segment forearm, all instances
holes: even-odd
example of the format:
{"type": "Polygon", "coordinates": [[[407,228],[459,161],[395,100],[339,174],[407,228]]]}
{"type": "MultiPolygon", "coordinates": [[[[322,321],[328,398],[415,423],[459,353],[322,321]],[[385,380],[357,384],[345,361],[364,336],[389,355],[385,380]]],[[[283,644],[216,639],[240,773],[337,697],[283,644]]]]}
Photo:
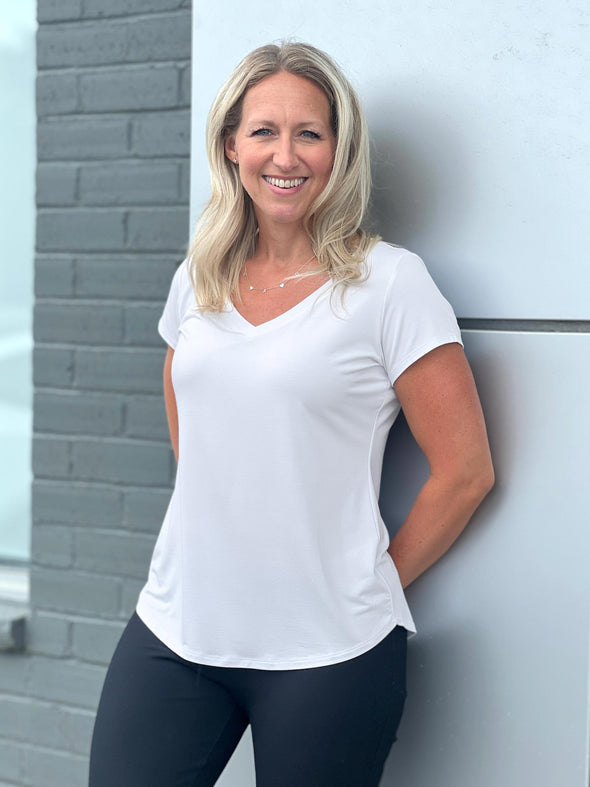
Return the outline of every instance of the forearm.
{"type": "Polygon", "coordinates": [[[468,481],[441,479],[431,476],[424,485],[401,528],[391,542],[388,550],[396,565],[402,585],[405,588],[443,555],[458,537],[491,487],[493,482],[491,475],[482,475],[468,481]]]}

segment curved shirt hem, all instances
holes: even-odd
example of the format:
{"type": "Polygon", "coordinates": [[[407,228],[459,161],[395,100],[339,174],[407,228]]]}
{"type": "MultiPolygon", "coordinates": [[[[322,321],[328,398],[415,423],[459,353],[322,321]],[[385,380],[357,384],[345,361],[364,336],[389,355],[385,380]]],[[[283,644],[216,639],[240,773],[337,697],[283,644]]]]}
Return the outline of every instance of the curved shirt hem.
{"type": "Polygon", "coordinates": [[[315,656],[285,661],[268,661],[259,659],[241,658],[230,656],[218,656],[201,653],[180,645],[173,638],[163,635],[155,621],[141,603],[137,604],[136,612],[142,621],[163,644],[184,660],[209,666],[215,666],[235,668],[247,668],[271,670],[286,670],[312,668],[331,665],[349,660],[366,652],[378,644],[398,625],[406,628],[410,637],[416,633],[415,629],[409,622],[405,623],[400,620],[392,620],[374,636],[352,648],[323,656],[315,656]]]}

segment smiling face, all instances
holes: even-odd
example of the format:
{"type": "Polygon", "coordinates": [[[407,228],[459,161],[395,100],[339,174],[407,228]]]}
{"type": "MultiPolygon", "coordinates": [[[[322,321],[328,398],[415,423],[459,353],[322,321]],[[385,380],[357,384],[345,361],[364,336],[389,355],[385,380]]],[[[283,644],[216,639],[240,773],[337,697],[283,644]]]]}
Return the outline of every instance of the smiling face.
{"type": "Polygon", "coordinates": [[[280,72],[265,79],[247,91],[244,98],[240,126],[226,138],[225,151],[231,162],[236,158],[242,185],[251,198],[261,231],[269,224],[301,224],[308,208],[325,187],[330,176],[336,145],[336,140],[331,127],[329,102],[322,90],[310,80],[285,72],[280,72]]]}

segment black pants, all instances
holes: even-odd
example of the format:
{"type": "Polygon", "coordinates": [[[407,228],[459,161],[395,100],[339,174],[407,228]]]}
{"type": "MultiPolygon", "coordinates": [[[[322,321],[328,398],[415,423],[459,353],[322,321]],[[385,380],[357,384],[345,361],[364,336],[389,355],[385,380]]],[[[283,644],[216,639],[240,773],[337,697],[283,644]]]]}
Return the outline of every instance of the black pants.
{"type": "Polygon", "coordinates": [[[123,634],[107,674],[95,724],[90,763],[90,787],[209,787],[214,785],[250,722],[252,730],[257,787],[377,787],[395,736],[405,701],[406,629],[397,627],[370,651],[346,661],[322,667],[287,670],[268,670],[206,666],[183,660],[160,642],[134,613],[123,634]]]}

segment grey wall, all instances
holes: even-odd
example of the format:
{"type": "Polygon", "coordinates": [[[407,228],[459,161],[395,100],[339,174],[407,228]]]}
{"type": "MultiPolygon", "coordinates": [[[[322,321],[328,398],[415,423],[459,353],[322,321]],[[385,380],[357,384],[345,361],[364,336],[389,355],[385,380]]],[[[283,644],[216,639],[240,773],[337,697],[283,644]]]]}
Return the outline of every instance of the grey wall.
{"type": "Polygon", "coordinates": [[[191,13],[188,0],[39,0],[37,230],[34,383],[34,473],[30,619],[26,654],[0,653],[0,784],[41,787],[83,787],[87,779],[87,755],[94,714],[106,666],[124,622],[133,609],[169,495],[175,465],[166,432],[161,387],[164,348],[155,327],[177,261],[181,260],[188,236],[188,185],[191,13]]]}
{"type": "MultiPolygon", "coordinates": [[[[272,0],[259,0],[254,16],[242,16],[229,35],[227,7],[200,3],[194,19],[192,213],[197,214],[209,192],[203,141],[206,112],[225,75],[253,47],[287,36],[307,40],[330,52],[354,81],[365,104],[373,142],[374,216],[382,236],[422,254],[435,278],[461,318],[467,354],[473,366],[487,416],[497,471],[497,486],[451,553],[408,590],[419,632],[409,647],[409,695],[405,715],[383,779],[383,787],[401,784],[416,787],[556,787],[588,787],[589,746],[588,709],[590,563],[589,494],[586,476],[590,424],[585,393],[590,385],[589,331],[590,172],[587,34],[590,12],[576,0],[477,3],[472,0],[398,2],[389,0],[278,4],[272,0]]],[[[423,459],[401,421],[391,433],[383,476],[381,508],[393,534],[426,474],[423,459]]],[[[219,783],[225,787],[250,787],[254,784],[250,737],[246,735],[219,783]]]]}

